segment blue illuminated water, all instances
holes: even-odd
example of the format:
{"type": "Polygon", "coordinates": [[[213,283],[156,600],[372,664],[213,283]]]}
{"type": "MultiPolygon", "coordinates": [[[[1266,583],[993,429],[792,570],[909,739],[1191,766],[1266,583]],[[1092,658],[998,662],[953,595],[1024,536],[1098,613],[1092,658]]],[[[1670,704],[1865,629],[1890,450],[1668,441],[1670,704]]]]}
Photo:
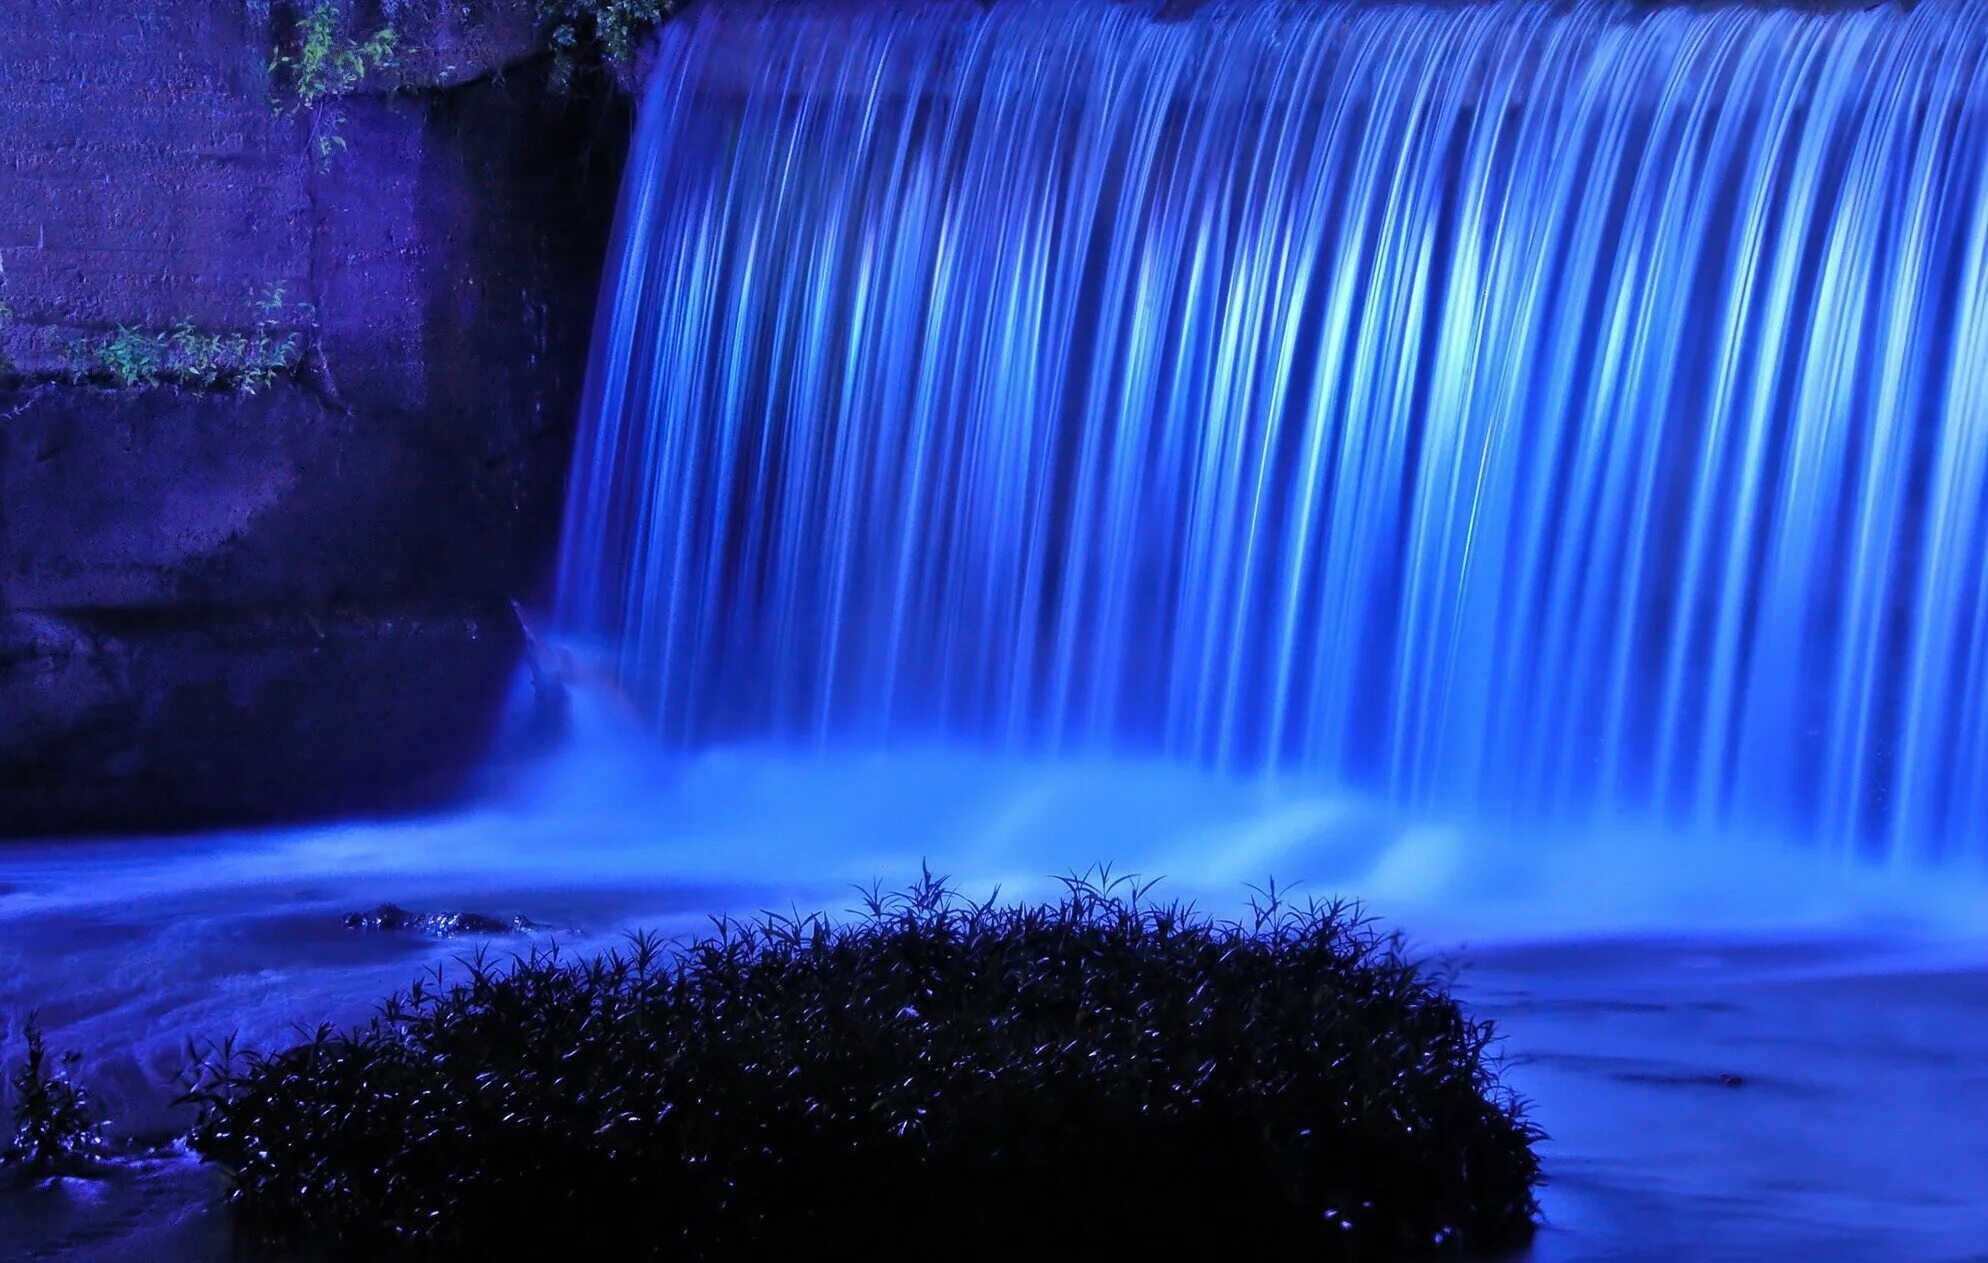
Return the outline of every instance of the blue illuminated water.
{"type": "MultiPolygon", "coordinates": [[[[476,800],[439,815],[168,838],[16,843],[0,853],[0,1047],[18,1056],[20,1018],[37,1008],[56,1046],[84,1054],[76,1073],[107,1102],[118,1136],[161,1145],[188,1123],[173,1107],[187,1042],[236,1034],[244,1047],[281,1048],[321,1022],[364,1022],[380,997],[481,947],[499,956],[553,943],[578,956],[620,945],[623,930],[701,933],[711,915],[853,907],[856,888],[908,881],[926,861],[974,894],[1036,900],[1059,889],[1053,875],[1103,860],[1226,916],[1269,876],[1296,896],[1360,895],[1420,952],[1462,953],[1461,994],[1476,1015],[1495,1021],[1517,1085],[1546,1129],[1543,1232],[1523,1263],[1981,1263],[1980,1192],[1987,1182],[1988,1082],[1988,890],[1909,865],[1860,873],[1792,847],[1719,848],[1701,839],[1529,834],[1509,849],[1474,831],[1402,824],[1357,795],[1185,769],[1165,757],[1025,757],[955,748],[812,752],[735,745],[676,757],[596,695],[578,692],[571,740],[547,757],[496,764],[476,800]],[[443,940],[347,931],[342,914],[384,903],[528,918],[554,929],[534,939],[443,940]]],[[[32,1190],[0,1178],[0,1257],[82,1263],[208,1263],[241,1257],[214,1197],[219,1178],[166,1148],[98,1180],[32,1190]]]]}
{"type": "MultiPolygon", "coordinates": [[[[362,1021],[377,998],[470,945],[348,933],[342,915],[382,903],[529,917],[581,954],[638,927],[695,933],[712,913],[848,907],[850,885],[904,883],[928,861],[973,892],[1039,898],[1062,872],[1105,860],[1223,913],[1253,880],[1363,898],[1422,951],[1465,950],[1464,998],[1506,1036],[1513,1084],[1537,1100],[1549,1180],[1533,1263],[1700,1260],[1979,1261],[1988,1118],[1988,893],[1953,871],[1988,859],[1988,4],[1940,0],[1854,12],[1593,2],[1187,4],[1185,16],[1107,0],[803,0],[762,8],[693,5],[658,40],[599,331],[562,564],[560,614],[575,682],[564,746],[492,768],[472,802],[438,815],[179,837],[14,844],[0,859],[0,1048],[34,1008],[133,1144],[166,1144],[186,1040],[227,1035],[270,1049],[320,1021],[362,1021]],[[1897,861],[1887,866],[1817,863],[1816,850],[1897,861]]],[[[209,1174],[166,1147],[99,1180],[0,1190],[0,1257],[204,1262],[236,1253],[209,1174]]]]}
{"type": "Polygon", "coordinates": [[[696,7],[666,28],[654,51],[573,489],[559,608],[567,630],[606,646],[622,688],[682,747],[748,739],[869,750],[937,740],[1040,757],[1134,754],[1379,793],[1400,805],[1493,822],[1777,835],[1902,861],[1988,857],[1988,6],[1953,0],[1848,13],[1621,3],[1214,3],[1181,15],[1106,0],[696,7]]]}

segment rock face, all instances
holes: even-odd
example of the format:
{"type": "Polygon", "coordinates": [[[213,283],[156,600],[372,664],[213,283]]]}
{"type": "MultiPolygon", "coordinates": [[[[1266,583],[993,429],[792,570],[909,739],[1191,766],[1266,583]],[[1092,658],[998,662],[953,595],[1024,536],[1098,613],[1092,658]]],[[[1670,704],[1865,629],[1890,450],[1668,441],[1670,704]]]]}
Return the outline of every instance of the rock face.
{"type": "MultiPolygon", "coordinates": [[[[509,600],[543,601],[628,121],[617,101],[553,98],[535,52],[531,0],[391,5],[407,51],[395,78],[334,105],[342,147],[320,162],[308,111],[281,114],[267,66],[291,10],[237,0],[0,0],[0,318],[0,835],[84,829],[178,827],[398,804],[443,793],[480,750],[518,658],[519,636],[509,600]],[[121,329],[247,331],[272,285],[285,292],[280,324],[307,348],[302,371],[255,395],[74,384],[78,342],[121,329]]],[[[388,15],[362,3],[351,19],[363,31],[388,15]]]]}
{"type": "Polygon", "coordinates": [[[0,732],[0,795],[13,825],[49,829],[176,829],[225,820],[279,820],[349,809],[416,805],[446,793],[491,723],[515,654],[515,638],[502,615],[411,617],[339,612],[321,616],[201,611],[158,622],[122,614],[0,615],[0,693],[7,700],[7,724],[0,732]]]}

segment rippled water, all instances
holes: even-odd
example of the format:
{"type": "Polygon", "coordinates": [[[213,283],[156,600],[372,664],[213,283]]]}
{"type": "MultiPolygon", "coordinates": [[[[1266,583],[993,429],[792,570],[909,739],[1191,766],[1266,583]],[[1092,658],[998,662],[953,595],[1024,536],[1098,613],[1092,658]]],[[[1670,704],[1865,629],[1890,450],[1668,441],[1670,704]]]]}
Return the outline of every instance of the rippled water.
{"type": "MultiPolygon", "coordinates": [[[[1243,883],[1272,876],[1310,892],[1359,894],[1434,951],[1463,946],[1465,994],[1505,1030],[1514,1076],[1549,1131],[1547,1215],[1533,1259],[1979,1260],[1979,1198],[1988,1170],[1988,1102],[1988,891],[1827,867],[1811,854],[1760,847],[1745,864],[1635,839],[1502,839],[1402,821],[1360,800],[1184,772],[1166,763],[1021,761],[938,750],[826,757],[735,747],[682,758],[595,719],[575,745],[545,761],[502,767],[477,805],[431,817],[169,839],[27,844],[0,850],[0,1028],[39,1005],[57,1042],[86,1052],[83,1074],[103,1090],[124,1128],[156,1143],[179,1125],[165,1106],[185,1038],[237,1032],[257,1043],[284,1040],[292,1023],[363,1017],[372,1001],[468,945],[346,931],[341,914],[382,903],[532,917],[578,951],[604,945],[630,925],[694,932],[709,914],[773,907],[848,908],[851,884],[907,879],[924,859],[978,890],[998,883],[1019,897],[1049,890],[1053,875],[1106,858],[1220,909],[1239,905],[1243,883]]],[[[100,1184],[0,1195],[0,1258],[203,1260],[225,1258],[225,1221],[211,1210],[211,1181],[188,1160],[165,1155],[100,1184]]]]}

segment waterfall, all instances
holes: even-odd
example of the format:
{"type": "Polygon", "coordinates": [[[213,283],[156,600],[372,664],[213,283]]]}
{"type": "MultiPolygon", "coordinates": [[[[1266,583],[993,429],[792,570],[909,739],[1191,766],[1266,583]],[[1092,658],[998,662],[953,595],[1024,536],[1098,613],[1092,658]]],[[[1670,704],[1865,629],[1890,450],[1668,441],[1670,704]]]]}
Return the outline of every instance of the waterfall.
{"type": "Polygon", "coordinates": [[[1968,0],[1844,12],[1579,0],[1445,4],[1223,0],[1198,7],[1085,0],[697,5],[659,35],[626,186],[574,474],[558,599],[562,628],[610,647],[620,683],[673,742],[959,743],[1040,755],[1122,753],[1370,789],[1403,805],[1501,821],[1791,834],[1836,850],[1908,861],[1988,858],[1988,8],[1968,0]]]}

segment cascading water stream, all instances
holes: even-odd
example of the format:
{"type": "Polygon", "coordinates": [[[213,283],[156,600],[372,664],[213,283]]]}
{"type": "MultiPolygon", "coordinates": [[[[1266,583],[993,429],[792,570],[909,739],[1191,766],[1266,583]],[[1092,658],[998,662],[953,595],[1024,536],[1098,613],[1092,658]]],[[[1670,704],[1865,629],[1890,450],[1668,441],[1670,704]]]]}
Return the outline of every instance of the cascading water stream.
{"type": "Polygon", "coordinates": [[[1509,820],[1792,833],[1901,859],[1988,859],[1988,6],[1957,0],[1850,13],[1627,3],[1215,3],[1178,16],[1105,0],[698,6],[665,27],[655,51],[601,323],[567,526],[559,615],[566,632],[612,645],[621,683],[674,740],[958,741],[1045,751],[1129,751],[1375,788],[1404,803],[1509,820]]]}

